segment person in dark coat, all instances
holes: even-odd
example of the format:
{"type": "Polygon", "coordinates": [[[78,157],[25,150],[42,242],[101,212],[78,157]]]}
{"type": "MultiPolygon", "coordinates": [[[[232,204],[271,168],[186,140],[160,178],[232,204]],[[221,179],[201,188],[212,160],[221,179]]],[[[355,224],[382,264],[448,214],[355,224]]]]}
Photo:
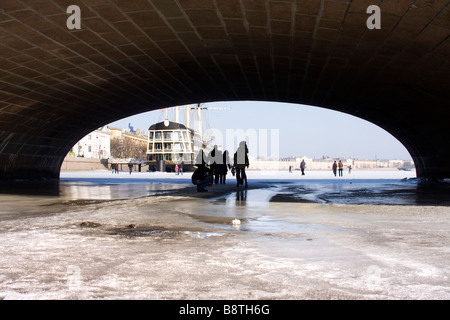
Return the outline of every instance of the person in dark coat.
{"type": "Polygon", "coordinates": [[[222,163],[222,152],[219,150],[217,145],[214,145],[214,147],[209,154],[208,159],[208,163],[212,172],[214,176],[214,183],[217,184],[219,183],[220,173],[219,174],[220,169],[219,168],[222,163]]]}
{"type": "Polygon", "coordinates": [[[243,184],[245,180],[245,185],[246,189],[248,187],[247,178],[245,171],[246,166],[247,168],[249,167],[248,150],[247,146],[245,141],[241,141],[237,150],[234,155],[234,167],[236,168],[236,172],[237,186],[242,185],[244,185],[243,184]]]}
{"type": "Polygon", "coordinates": [[[200,150],[195,159],[195,164],[197,168],[192,175],[191,180],[193,184],[197,186],[197,192],[207,192],[205,187],[212,184],[213,180],[213,175],[211,169],[207,166],[205,154],[203,150],[200,150]]]}
{"type": "Polygon", "coordinates": [[[114,173],[118,174],[119,172],[118,167],[119,167],[118,163],[114,162],[116,163],[112,163],[111,165],[112,173],[114,173]]]}
{"type": "Polygon", "coordinates": [[[213,182],[213,176],[210,170],[207,166],[199,163],[197,168],[192,175],[192,176],[191,180],[193,184],[197,186],[197,192],[206,192],[208,191],[204,188],[213,182]]]}
{"type": "Polygon", "coordinates": [[[217,165],[216,168],[219,178],[219,183],[222,184],[226,184],[226,176],[229,168],[230,169],[231,168],[229,156],[229,153],[226,149],[223,153],[223,159],[222,163],[217,165]]]}
{"type": "Polygon", "coordinates": [[[332,166],[332,170],[335,176],[337,175],[337,164],[335,160],[332,166]]]}
{"type": "Polygon", "coordinates": [[[300,167],[302,175],[306,175],[305,174],[304,172],[306,167],[306,164],[303,158],[300,164],[300,167]]]}

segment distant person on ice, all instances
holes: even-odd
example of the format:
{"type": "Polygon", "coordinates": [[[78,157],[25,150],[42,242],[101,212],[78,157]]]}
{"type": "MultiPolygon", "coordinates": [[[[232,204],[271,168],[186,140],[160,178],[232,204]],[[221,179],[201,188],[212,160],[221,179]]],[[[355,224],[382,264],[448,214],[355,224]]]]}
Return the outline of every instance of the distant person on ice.
{"type": "Polygon", "coordinates": [[[335,160],[332,166],[332,170],[335,176],[337,175],[337,164],[335,160]]]}
{"type": "Polygon", "coordinates": [[[300,164],[300,167],[302,175],[305,175],[304,171],[306,167],[306,163],[305,162],[303,158],[300,164]]]}
{"type": "Polygon", "coordinates": [[[118,163],[115,162],[111,164],[112,173],[114,174],[114,173],[118,174],[119,173],[118,166],[119,166],[118,163]]]}
{"type": "Polygon", "coordinates": [[[339,176],[342,177],[343,175],[343,167],[344,167],[342,162],[343,161],[339,160],[338,167],[339,172],[339,176]]]}
{"type": "Polygon", "coordinates": [[[237,150],[234,155],[234,167],[236,168],[236,172],[237,186],[242,185],[244,185],[243,184],[245,180],[245,185],[246,189],[248,187],[247,178],[245,171],[246,166],[247,168],[249,167],[248,150],[247,146],[245,141],[241,141],[237,150]]]}
{"type": "Polygon", "coordinates": [[[133,168],[133,163],[131,161],[128,163],[129,171],[130,176],[133,168]]]}

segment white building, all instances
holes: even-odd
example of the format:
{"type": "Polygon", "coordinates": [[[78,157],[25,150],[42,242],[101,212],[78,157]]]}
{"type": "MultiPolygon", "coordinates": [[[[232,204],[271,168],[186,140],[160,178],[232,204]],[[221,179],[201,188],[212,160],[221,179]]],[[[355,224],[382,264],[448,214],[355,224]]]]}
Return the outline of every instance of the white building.
{"type": "Polygon", "coordinates": [[[111,130],[106,126],[104,126],[90,133],[84,137],[72,147],[71,151],[69,155],[77,157],[93,158],[100,159],[105,159],[109,158],[111,153],[110,148],[111,130]]]}

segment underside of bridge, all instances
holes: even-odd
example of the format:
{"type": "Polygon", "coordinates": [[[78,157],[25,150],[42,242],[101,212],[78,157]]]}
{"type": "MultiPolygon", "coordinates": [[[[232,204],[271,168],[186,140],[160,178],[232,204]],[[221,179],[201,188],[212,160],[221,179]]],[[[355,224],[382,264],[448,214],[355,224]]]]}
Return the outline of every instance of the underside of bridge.
{"type": "Polygon", "coordinates": [[[403,143],[413,157],[419,177],[450,178],[450,60],[450,9],[448,0],[299,0],[295,1],[247,0],[1,0],[0,14],[0,179],[58,178],[61,164],[68,151],[85,134],[105,124],[130,115],[163,107],[201,102],[236,100],[253,100],[298,103],[338,110],[367,120],[385,129],[403,143]],[[371,13],[366,12],[369,5],[379,5],[381,29],[369,29],[365,24],[371,13]],[[77,5],[81,11],[81,28],[69,30],[66,22],[75,11],[65,12],[70,5],[77,5]]]}

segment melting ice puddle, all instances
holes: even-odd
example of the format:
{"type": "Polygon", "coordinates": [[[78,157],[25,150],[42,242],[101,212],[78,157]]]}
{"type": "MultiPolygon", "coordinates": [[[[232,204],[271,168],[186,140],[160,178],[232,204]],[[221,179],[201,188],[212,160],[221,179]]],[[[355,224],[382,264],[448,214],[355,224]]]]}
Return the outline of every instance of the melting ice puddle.
{"type": "Polygon", "coordinates": [[[193,232],[187,231],[184,233],[190,236],[190,237],[200,239],[204,239],[210,237],[221,236],[225,235],[223,233],[211,232],[193,232]]]}
{"type": "Polygon", "coordinates": [[[187,231],[163,230],[133,230],[127,231],[117,232],[116,235],[131,237],[154,237],[157,239],[161,239],[161,241],[169,241],[182,240],[189,241],[193,239],[205,239],[211,237],[223,236],[223,233],[211,232],[187,231]]]}

